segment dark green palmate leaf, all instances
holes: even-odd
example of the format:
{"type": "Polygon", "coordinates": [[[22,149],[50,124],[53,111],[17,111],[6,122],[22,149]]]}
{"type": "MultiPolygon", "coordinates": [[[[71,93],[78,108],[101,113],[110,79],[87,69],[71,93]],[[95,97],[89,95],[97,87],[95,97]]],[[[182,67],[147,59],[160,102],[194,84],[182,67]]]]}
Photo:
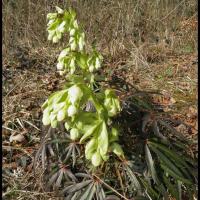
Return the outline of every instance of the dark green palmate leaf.
{"type": "Polygon", "coordinates": [[[147,144],[145,144],[145,158],[147,163],[148,169],[153,179],[156,184],[159,184],[159,180],[157,175],[154,163],[151,153],[147,144]]]}
{"type": "Polygon", "coordinates": [[[130,180],[131,184],[129,187],[136,192],[135,196],[142,195],[142,189],[139,181],[137,177],[134,172],[133,172],[129,166],[125,165],[124,166],[125,172],[127,176],[127,179],[130,180]]]}
{"type": "MultiPolygon", "coordinates": [[[[191,177],[183,165],[182,166],[180,169],[177,165],[178,164],[176,164],[168,157],[164,155],[166,154],[164,154],[155,148],[153,147],[150,148],[158,155],[156,156],[158,156],[161,163],[161,166],[165,166],[163,167],[167,170],[168,168],[168,172],[172,177],[172,173],[177,175],[175,176],[180,178],[177,180],[180,180],[184,182],[185,183],[189,183],[189,184],[191,183],[190,178],[191,180],[191,177]]],[[[175,161],[178,163],[178,161],[174,160],[175,161]]],[[[180,164],[179,165],[180,167],[180,164]]]]}
{"type": "Polygon", "coordinates": [[[142,183],[144,188],[145,188],[146,192],[146,196],[149,197],[150,196],[149,200],[150,199],[156,199],[154,200],[159,199],[159,195],[160,196],[158,192],[159,191],[157,191],[149,184],[148,183],[144,178],[145,177],[139,177],[139,178],[142,183]]]}
{"type": "Polygon", "coordinates": [[[166,185],[166,188],[167,186],[169,192],[171,195],[172,196],[176,198],[177,200],[181,200],[182,198],[182,182],[178,181],[175,181],[174,185],[171,181],[170,181],[168,177],[164,176],[163,179],[164,177],[164,181],[166,185]]]}
{"type": "Polygon", "coordinates": [[[104,200],[109,199],[113,196],[113,200],[118,200],[119,198],[114,195],[105,196],[105,191],[101,182],[96,177],[86,173],[77,173],[74,175],[78,178],[83,178],[81,182],[71,182],[71,184],[67,184],[62,191],[66,197],[66,199],[83,200],[94,200],[92,199],[100,200],[104,200]]]}
{"type": "Polygon", "coordinates": [[[153,127],[154,134],[159,138],[161,138],[161,140],[166,141],[167,141],[167,138],[161,134],[159,129],[157,121],[155,120],[152,125],[153,127]]]}
{"type": "Polygon", "coordinates": [[[34,173],[35,175],[36,165],[37,164],[40,157],[41,155],[42,168],[45,169],[47,159],[47,155],[48,155],[47,151],[49,151],[51,156],[55,156],[55,154],[51,144],[47,144],[47,142],[50,137],[52,133],[53,128],[52,130],[51,126],[46,133],[45,130],[41,137],[41,142],[39,150],[37,151],[35,157],[34,156],[33,167],[34,173]]]}
{"type": "Polygon", "coordinates": [[[62,162],[66,163],[69,159],[71,156],[72,160],[72,165],[74,168],[76,161],[76,160],[79,155],[80,158],[81,153],[79,147],[80,146],[76,143],[74,142],[70,142],[72,143],[69,143],[67,147],[65,149],[62,156],[64,159],[65,160],[62,162]]]}
{"type": "Polygon", "coordinates": [[[97,184],[96,184],[91,180],[83,180],[82,182],[68,186],[65,188],[64,187],[63,193],[68,196],[72,196],[71,195],[75,198],[73,199],[80,200],[85,200],[87,199],[92,200],[95,195],[95,194],[97,190],[97,184]]]}
{"type": "Polygon", "coordinates": [[[74,193],[78,191],[79,190],[83,189],[84,188],[91,183],[92,183],[92,180],[87,180],[85,181],[84,181],[80,183],[76,183],[72,185],[68,186],[67,187],[63,189],[63,193],[74,193]]]}
{"type": "Polygon", "coordinates": [[[151,140],[148,142],[150,147],[159,157],[166,165],[166,168],[168,168],[175,172],[176,176],[179,176],[185,179],[188,179],[187,183],[191,182],[191,184],[194,180],[194,175],[195,177],[194,171],[194,167],[192,167],[192,163],[190,163],[189,165],[187,157],[189,156],[182,155],[177,153],[177,151],[169,149],[166,145],[164,145],[161,143],[156,142],[153,140],[151,140]],[[180,172],[177,172],[178,171],[180,172]]]}
{"type": "Polygon", "coordinates": [[[57,188],[61,187],[62,181],[64,180],[68,182],[73,183],[77,182],[77,179],[70,169],[66,166],[62,164],[59,165],[54,169],[52,174],[50,176],[49,180],[47,184],[47,187],[51,187],[52,186],[57,188]]]}
{"type": "MultiPolygon", "coordinates": [[[[194,172],[193,174],[194,169],[191,163],[188,163],[188,161],[187,157],[183,155],[179,155],[175,149],[171,150],[166,144],[162,144],[162,143],[155,139],[151,139],[149,140],[148,141],[148,146],[146,145],[145,153],[146,153],[147,164],[148,168],[150,168],[151,175],[155,173],[155,172],[159,172],[159,183],[164,183],[165,187],[167,188],[168,194],[164,194],[168,196],[170,194],[177,199],[181,199],[182,197],[182,188],[184,184],[184,190],[186,190],[188,194],[191,189],[194,191],[195,189],[195,181],[194,172]],[[158,162],[156,166],[154,166],[154,164],[149,148],[158,156],[153,160],[158,160],[158,162]]],[[[154,185],[154,189],[149,185],[147,181],[146,181],[141,178],[140,180],[142,181],[143,185],[147,190],[148,194],[154,199],[155,198],[160,199],[160,198],[157,191],[156,193],[156,189],[158,192],[159,190],[158,184],[154,185]]],[[[156,177],[158,177],[157,174],[156,177]]],[[[164,196],[163,192],[162,193],[164,196]]]]}
{"type": "Polygon", "coordinates": [[[107,196],[105,200],[120,200],[120,198],[115,195],[111,195],[107,196]]]}

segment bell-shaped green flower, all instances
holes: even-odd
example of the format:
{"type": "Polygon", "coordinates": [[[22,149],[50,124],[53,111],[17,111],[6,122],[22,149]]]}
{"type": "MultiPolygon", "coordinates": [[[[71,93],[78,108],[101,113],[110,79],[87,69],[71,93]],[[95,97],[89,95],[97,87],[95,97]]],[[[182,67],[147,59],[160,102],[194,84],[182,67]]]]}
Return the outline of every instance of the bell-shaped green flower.
{"type": "Polygon", "coordinates": [[[50,118],[50,114],[48,110],[48,109],[47,107],[44,111],[42,121],[45,126],[50,124],[51,122],[50,118]]]}
{"type": "Polygon", "coordinates": [[[66,30],[65,29],[66,21],[64,21],[58,26],[57,30],[62,33],[66,30]]]}
{"type": "Polygon", "coordinates": [[[55,22],[55,19],[50,19],[47,25],[48,26],[49,26],[55,22]]]}
{"type": "Polygon", "coordinates": [[[63,14],[64,12],[64,10],[62,9],[57,6],[56,5],[56,9],[59,14],[63,14]]]}
{"type": "Polygon", "coordinates": [[[66,111],[67,110],[63,109],[59,111],[58,110],[57,119],[59,121],[63,121],[65,119],[66,115],[66,111]]]}
{"type": "Polygon", "coordinates": [[[52,43],[57,43],[59,40],[60,39],[56,36],[54,36],[52,40],[54,42],[52,43]]]}
{"type": "Polygon", "coordinates": [[[89,71],[92,72],[95,70],[95,61],[93,56],[89,57],[87,61],[87,65],[89,66],[89,71]]]}
{"type": "Polygon", "coordinates": [[[64,63],[63,62],[59,62],[58,64],[57,62],[57,69],[59,70],[63,70],[64,68],[64,63]]]}
{"type": "Polygon", "coordinates": [[[50,115],[50,120],[53,121],[56,119],[57,115],[55,113],[51,112],[50,115]]]}
{"type": "Polygon", "coordinates": [[[52,120],[51,122],[51,126],[52,128],[56,128],[58,123],[57,122],[56,118],[55,120],[52,120]]]}
{"type": "Polygon", "coordinates": [[[77,45],[74,37],[70,37],[69,43],[70,45],[71,50],[74,51],[76,50],[76,45],[77,45]]]}
{"type": "Polygon", "coordinates": [[[74,68],[75,66],[75,58],[72,58],[69,65],[70,68],[74,68]]]}
{"type": "Polygon", "coordinates": [[[73,24],[74,28],[78,29],[78,25],[77,20],[74,20],[73,24]]]}
{"type": "Polygon", "coordinates": [[[71,58],[69,65],[70,69],[70,73],[73,74],[74,74],[76,68],[75,67],[75,57],[71,58]]]}
{"type": "Polygon", "coordinates": [[[55,33],[54,29],[53,31],[48,31],[49,35],[48,36],[48,40],[52,40],[55,34],[55,33]]]}
{"type": "Polygon", "coordinates": [[[77,108],[73,105],[70,105],[67,111],[68,113],[69,118],[70,117],[74,116],[77,112],[77,108]]]}
{"type": "Polygon", "coordinates": [[[79,100],[82,98],[83,94],[82,90],[77,85],[73,85],[73,86],[69,88],[68,93],[69,97],[69,101],[73,104],[74,104],[79,100]]]}
{"type": "Polygon", "coordinates": [[[71,67],[70,72],[70,74],[74,74],[75,70],[75,67],[71,67]]]}
{"type": "Polygon", "coordinates": [[[83,33],[81,33],[78,43],[79,47],[79,50],[82,51],[84,47],[85,43],[85,34],[83,33]]]}
{"type": "Polygon", "coordinates": [[[73,27],[70,31],[70,36],[74,36],[74,35],[76,31],[73,27]]]}
{"type": "Polygon", "coordinates": [[[48,13],[47,15],[47,19],[51,20],[57,18],[57,15],[59,14],[55,13],[48,13]]]}
{"type": "Polygon", "coordinates": [[[74,40],[70,45],[72,51],[75,51],[76,47],[76,42],[74,40]]]}
{"type": "Polygon", "coordinates": [[[61,39],[62,35],[60,31],[56,30],[56,35],[59,41],[61,39]]]}
{"type": "Polygon", "coordinates": [[[58,71],[58,72],[61,76],[65,74],[67,72],[63,71],[58,71]]]}
{"type": "Polygon", "coordinates": [[[70,50],[69,48],[64,48],[66,49],[62,50],[58,58],[58,60],[62,59],[63,58],[67,55],[69,54],[70,50]]]}
{"type": "Polygon", "coordinates": [[[91,160],[93,165],[96,167],[97,167],[102,163],[102,159],[100,153],[99,152],[95,152],[93,155],[91,160]]]}
{"type": "Polygon", "coordinates": [[[95,64],[95,68],[98,69],[102,66],[101,65],[99,58],[96,58],[95,64]]]}
{"type": "Polygon", "coordinates": [[[89,71],[92,72],[93,72],[95,68],[93,64],[89,66],[89,71]]]}
{"type": "Polygon", "coordinates": [[[73,140],[77,140],[80,136],[79,130],[75,128],[72,128],[70,131],[70,138],[73,140]]]}

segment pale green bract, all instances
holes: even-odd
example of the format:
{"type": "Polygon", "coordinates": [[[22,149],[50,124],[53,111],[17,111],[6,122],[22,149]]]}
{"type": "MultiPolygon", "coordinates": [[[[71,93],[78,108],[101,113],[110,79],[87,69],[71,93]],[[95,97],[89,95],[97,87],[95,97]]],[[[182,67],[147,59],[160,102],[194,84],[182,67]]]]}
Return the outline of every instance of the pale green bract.
{"type": "Polygon", "coordinates": [[[63,36],[67,32],[69,35],[69,41],[66,47],[61,52],[58,57],[57,69],[60,75],[66,75],[67,83],[64,89],[53,94],[48,98],[42,106],[43,110],[43,116],[42,121],[44,125],[49,125],[53,128],[57,128],[58,124],[62,122],[65,128],[70,134],[71,140],[76,141],[85,145],[85,157],[96,167],[100,166],[103,162],[107,161],[109,157],[108,152],[112,152],[120,157],[124,157],[123,151],[121,147],[117,142],[119,139],[117,128],[111,127],[112,123],[111,118],[119,113],[121,111],[119,100],[112,89],[107,89],[96,94],[93,89],[96,77],[95,72],[100,69],[103,61],[101,54],[94,49],[92,52],[87,53],[85,49],[85,35],[83,31],[79,26],[76,17],[76,13],[72,10],[66,11],[56,6],[56,12],[47,14],[48,23],[47,25],[48,39],[54,43],[57,43],[63,36]],[[85,110],[87,102],[91,102],[95,106],[95,111],[85,110]]]}

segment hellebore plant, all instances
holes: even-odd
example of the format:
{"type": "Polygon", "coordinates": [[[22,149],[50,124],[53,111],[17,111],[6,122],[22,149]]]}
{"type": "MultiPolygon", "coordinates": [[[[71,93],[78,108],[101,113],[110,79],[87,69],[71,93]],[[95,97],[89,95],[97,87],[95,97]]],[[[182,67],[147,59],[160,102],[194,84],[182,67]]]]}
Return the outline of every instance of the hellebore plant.
{"type": "Polygon", "coordinates": [[[119,100],[113,90],[108,88],[98,87],[97,83],[99,78],[96,72],[101,68],[103,57],[93,48],[91,52],[87,52],[85,46],[85,34],[78,24],[76,19],[76,15],[73,10],[65,11],[57,7],[57,13],[48,13],[48,39],[56,44],[67,32],[69,36],[69,42],[61,52],[58,58],[57,68],[61,76],[67,79],[63,89],[52,94],[42,106],[43,110],[43,124],[48,126],[48,131],[43,133],[40,147],[35,157],[36,162],[41,155],[41,162],[47,176],[44,176],[47,188],[60,189],[62,188],[62,192],[66,199],[83,200],[90,200],[94,199],[107,200],[111,199],[115,200],[119,200],[118,195],[123,199],[168,199],[172,197],[176,199],[181,199],[186,195],[192,199],[197,193],[197,167],[196,160],[190,157],[186,151],[191,142],[181,136],[174,127],[169,124],[169,118],[155,111],[150,103],[136,95],[134,95],[123,102],[123,110],[121,109],[119,100]],[[112,121],[116,115],[115,122],[120,124],[123,131],[123,137],[120,137],[120,141],[123,145],[126,153],[126,159],[121,147],[118,143],[119,139],[119,132],[112,121]],[[83,158],[86,158],[93,167],[89,167],[83,158]],[[117,155],[120,159],[116,159],[112,156],[108,156],[113,153],[117,155]],[[113,191],[118,196],[110,195],[113,191]],[[117,191],[123,192],[123,195],[117,191]],[[111,186],[115,186],[114,190],[111,186]]]}
{"type": "Polygon", "coordinates": [[[90,160],[95,167],[101,165],[103,161],[107,161],[109,157],[109,152],[112,152],[123,159],[124,154],[122,149],[118,143],[118,130],[114,127],[112,127],[112,122],[111,118],[117,115],[121,110],[119,101],[114,91],[108,88],[104,90],[102,88],[96,93],[94,89],[96,76],[95,73],[101,67],[103,59],[101,55],[95,50],[89,53],[85,50],[85,35],[83,31],[77,23],[76,14],[73,10],[66,11],[56,7],[57,13],[50,13],[47,15],[48,23],[48,39],[54,43],[56,43],[62,38],[65,33],[69,33],[69,41],[66,47],[61,52],[58,58],[57,68],[60,74],[61,75],[66,77],[66,84],[64,89],[56,92],[50,96],[42,106],[43,110],[43,118],[42,120],[44,125],[49,125],[53,128],[57,127],[59,123],[64,123],[66,131],[69,131],[71,140],[77,141],[85,145],[85,155],[86,159],[90,160]],[[94,106],[95,110],[87,110],[86,108],[89,103],[94,106]]]}

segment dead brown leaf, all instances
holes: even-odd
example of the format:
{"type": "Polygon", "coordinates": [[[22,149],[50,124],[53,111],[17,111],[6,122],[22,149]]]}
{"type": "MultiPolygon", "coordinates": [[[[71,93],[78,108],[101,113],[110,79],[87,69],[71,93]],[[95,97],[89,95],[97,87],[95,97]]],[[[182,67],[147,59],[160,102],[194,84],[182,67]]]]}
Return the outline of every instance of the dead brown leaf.
{"type": "Polygon", "coordinates": [[[16,142],[23,143],[21,142],[25,141],[25,139],[24,135],[20,134],[19,134],[16,135],[12,134],[9,139],[10,142],[16,142]]]}

